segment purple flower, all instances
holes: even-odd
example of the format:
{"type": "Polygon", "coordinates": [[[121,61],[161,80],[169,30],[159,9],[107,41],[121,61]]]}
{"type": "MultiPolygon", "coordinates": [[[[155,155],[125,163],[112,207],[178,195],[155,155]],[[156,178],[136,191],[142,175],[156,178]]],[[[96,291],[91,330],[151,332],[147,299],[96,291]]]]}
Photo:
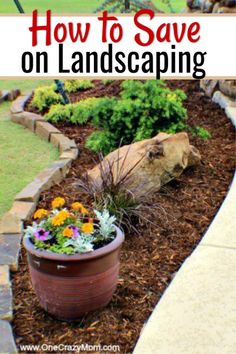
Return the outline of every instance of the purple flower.
{"type": "Polygon", "coordinates": [[[80,235],[78,229],[79,231],[78,227],[77,227],[73,225],[68,226],[70,227],[73,232],[73,234],[72,238],[74,238],[74,239],[79,237],[80,235]]]}
{"type": "Polygon", "coordinates": [[[44,229],[45,228],[40,228],[39,230],[34,233],[35,238],[40,241],[45,241],[50,238],[49,236],[49,232],[44,229]]]}

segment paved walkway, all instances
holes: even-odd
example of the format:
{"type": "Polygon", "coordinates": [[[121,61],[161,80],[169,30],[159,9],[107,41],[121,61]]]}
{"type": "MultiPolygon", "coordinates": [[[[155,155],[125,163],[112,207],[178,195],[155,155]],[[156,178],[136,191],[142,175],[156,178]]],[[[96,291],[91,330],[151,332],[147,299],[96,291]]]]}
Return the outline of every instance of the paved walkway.
{"type": "Polygon", "coordinates": [[[158,304],[143,331],[133,354],[236,354],[236,348],[236,175],[235,175],[230,191],[207,232],[198,247],[184,263],[158,304]]]}

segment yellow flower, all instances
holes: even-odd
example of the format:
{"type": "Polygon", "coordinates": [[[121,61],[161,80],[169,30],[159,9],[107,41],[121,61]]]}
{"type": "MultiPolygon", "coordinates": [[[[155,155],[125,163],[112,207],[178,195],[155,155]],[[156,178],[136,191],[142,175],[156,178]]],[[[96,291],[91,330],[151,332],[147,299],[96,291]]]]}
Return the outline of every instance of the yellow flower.
{"type": "Polygon", "coordinates": [[[89,234],[93,232],[94,231],[94,227],[92,223],[84,223],[81,228],[81,231],[84,233],[89,233],[89,234]]]}
{"type": "Polygon", "coordinates": [[[82,210],[80,210],[82,214],[87,215],[89,214],[89,211],[84,207],[82,208],[80,209],[82,210]]]}
{"type": "Polygon", "coordinates": [[[48,211],[45,209],[38,209],[34,214],[34,219],[40,219],[48,215],[48,211]]]}
{"type": "Polygon", "coordinates": [[[72,237],[73,235],[73,231],[70,227],[66,227],[63,231],[63,236],[68,237],[72,237]]]}
{"type": "Polygon", "coordinates": [[[54,226],[58,226],[63,225],[66,219],[70,217],[70,213],[67,211],[65,210],[60,211],[57,215],[55,215],[52,219],[52,225],[54,226]]]}
{"type": "Polygon", "coordinates": [[[74,204],[73,202],[71,206],[73,210],[82,210],[80,209],[84,208],[82,204],[78,202],[74,202],[74,204]]]}
{"type": "Polygon", "coordinates": [[[52,208],[54,209],[64,206],[65,202],[65,199],[60,197],[55,198],[52,202],[52,208]]]}

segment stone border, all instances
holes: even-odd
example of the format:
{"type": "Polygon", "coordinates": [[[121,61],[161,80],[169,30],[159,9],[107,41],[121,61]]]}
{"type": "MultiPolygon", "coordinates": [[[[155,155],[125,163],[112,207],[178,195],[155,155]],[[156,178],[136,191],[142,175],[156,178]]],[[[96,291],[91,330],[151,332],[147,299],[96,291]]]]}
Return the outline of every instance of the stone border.
{"type": "Polygon", "coordinates": [[[18,89],[14,89],[16,90],[7,91],[9,90],[0,90],[0,103],[4,102],[5,101],[12,101],[16,99],[20,94],[20,90],[18,89]]]}
{"type": "Polygon", "coordinates": [[[60,130],[44,120],[43,116],[30,112],[24,111],[24,107],[32,96],[33,92],[18,97],[13,103],[11,107],[11,120],[15,123],[20,124],[43,139],[52,144],[59,150],[60,154],[59,159],[52,163],[35,177],[35,179],[19,192],[16,196],[11,209],[1,218],[0,223],[0,333],[3,334],[0,338],[0,349],[6,354],[18,353],[14,340],[11,327],[9,323],[13,318],[13,308],[12,303],[13,301],[10,277],[10,273],[18,271],[18,259],[20,251],[23,229],[23,223],[31,217],[36,208],[41,192],[62,181],[70,169],[73,160],[78,157],[79,151],[74,141],[63,135],[60,130]]]}
{"type": "MultiPolygon", "coordinates": [[[[226,197],[204,236],[192,254],[187,258],[162,296],[142,330],[137,343],[132,354],[191,354],[195,353],[214,354],[224,353],[235,354],[236,340],[234,329],[236,324],[235,311],[235,301],[236,287],[235,283],[236,247],[235,233],[236,225],[235,211],[236,199],[236,172],[226,197]]],[[[236,101],[230,99],[219,91],[215,91],[212,100],[223,108],[236,129],[236,101]]]]}

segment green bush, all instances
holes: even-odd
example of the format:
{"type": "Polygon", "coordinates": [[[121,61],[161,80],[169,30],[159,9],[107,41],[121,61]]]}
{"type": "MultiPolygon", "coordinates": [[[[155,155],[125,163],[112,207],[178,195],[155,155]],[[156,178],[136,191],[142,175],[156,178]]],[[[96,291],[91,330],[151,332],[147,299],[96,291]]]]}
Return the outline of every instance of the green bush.
{"type": "Polygon", "coordinates": [[[35,90],[32,102],[32,106],[36,108],[41,112],[47,109],[52,105],[54,105],[62,102],[63,101],[61,95],[55,92],[56,88],[54,84],[53,85],[40,87],[35,90]]]}
{"type": "Polygon", "coordinates": [[[98,151],[102,151],[104,155],[108,154],[111,150],[116,148],[116,143],[111,133],[106,131],[98,131],[93,133],[92,133],[87,140],[85,146],[89,149],[96,152],[98,151]]]}
{"type": "Polygon", "coordinates": [[[95,107],[97,103],[97,99],[94,97],[90,98],[88,98],[84,100],[82,100],[77,103],[73,104],[72,116],[71,117],[70,121],[75,124],[84,124],[93,117],[94,111],[94,107],[95,107]]]}
{"type": "Polygon", "coordinates": [[[70,93],[77,92],[75,91],[85,90],[94,87],[94,84],[89,80],[65,80],[65,90],[70,93]]]}
{"type": "Polygon", "coordinates": [[[186,96],[183,91],[179,90],[173,91],[166,87],[165,82],[153,80],[144,82],[139,81],[127,80],[122,83],[121,99],[109,98],[103,98],[98,100],[92,121],[95,126],[102,128],[112,136],[112,141],[106,143],[104,149],[104,143],[99,135],[93,136],[92,140],[89,140],[89,145],[92,149],[106,153],[117,147],[122,139],[122,144],[129,144],[134,141],[138,141],[155,136],[159,131],[176,132],[185,129],[186,110],[182,104],[186,96]]]}
{"type": "Polygon", "coordinates": [[[73,109],[73,105],[71,104],[64,105],[58,104],[57,105],[53,105],[49,110],[49,112],[45,115],[45,119],[53,123],[55,123],[61,121],[70,121],[71,119],[73,109]]]}
{"type": "Polygon", "coordinates": [[[95,98],[87,98],[89,99],[82,100],[78,103],[63,105],[59,104],[51,106],[48,113],[45,115],[45,119],[51,122],[68,121],[72,123],[82,125],[80,124],[85,124],[88,120],[92,118],[94,114],[94,108],[98,103],[97,99],[95,98]]]}

